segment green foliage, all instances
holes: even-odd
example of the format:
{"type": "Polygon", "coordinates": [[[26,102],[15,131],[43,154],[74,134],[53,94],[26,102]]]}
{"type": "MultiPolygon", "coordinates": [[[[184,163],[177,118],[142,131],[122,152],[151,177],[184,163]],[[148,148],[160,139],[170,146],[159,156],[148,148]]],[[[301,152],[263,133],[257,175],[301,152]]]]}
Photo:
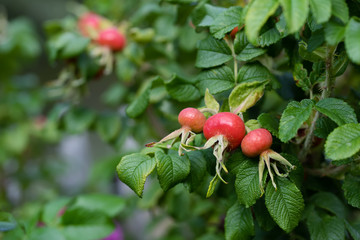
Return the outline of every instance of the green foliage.
{"type": "Polygon", "coordinates": [[[360,128],[359,124],[354,123],[350,123],[341,126],[337,128],[332,132],[328,136],[325,146],[325,153],[327,157],[333,160],[339,160],[344,159],[350,157],[356,153],[360,150],[360,128]]]}
{"type": "Polygon", "coordinates": [[[281,141],[286,142],[290,140],[292,138],[297,134],[297,131],[301,126],[310,116],[312,110],[313,104],[312,100],[305,99],[300,102],[293,101],[288,104],[282,115],[280,120],[279,131],[279,136],[281,140],[281,141]]]}
{"type": "Polygon", "coordinates": [[[225,235],[225,239],[250,239],[251,236],[254,235],[254,225],[250,209],[243,206],[237,203],[235,203],[227,212],[225,220],[225,229],[226,233],[225,235]]]}
{"type": "MultiPolygon", "coordinates": [[[[45,45],[50,63],[58,68],[51,70],[40,60],[41,66],[36,65],[41,50],[39,38],[28,20],[19,19],[8,22],[0,12],[0,80],[0,206],[7,211],[0,214],[0,239],[103,239],[114,231],[122,230],[127,239],[138,235],[161,239],[270,239],[278,238],[315,239],[360,239],[359,220],[359,169],[360,131],[358,121],[360,90],[358,81],[360,58],[359,32],[360,2],[340,0],[256,0],[249,1],[157,0],[127,1],[123,0],[87,1],[83,4],[71,3],[71,16],[45,22],[45,45]],[[225,124],[222,129],[214,129],[217,136],[207,141],[202,133],[178,125],[178,113],[187,106],[199,109],[207,119],[218,112],[234,112],[244,121],[246,133],[258,128],[268,129],[272,136],[272,144],[251,159],[243,154],[241,145],[235,149],[228,148],[232,133],[225,124]],[[119,30],[126,40],[125,48],[116,50],[97,41],[100,33],[94,28],[87,35],[78,23],[87,11],[98,15],[100,31],[110,27],[119,30]],[[85,156],[86,168],[66,160],[66,165],[56,160],[71,156],[72,151],[56,156],[57,142],[62,141],[60,151],[67,150],[67,143],[78,140],[74,135],[92,131],[97,134],[82,134],[90,144],[79,156],[85,156]],[[91,157],[109,153],[115,155],[96,162],[91,157]],[[75,180],[84,175],[88,177],[79,188],[75,180]],[[134,234],[129,228],[135,217],[138,225],[134,234]],[[151,219],[141,217],[142,211],[150,211],[151,219]],[[103,142],[112,148],[99,152],[103,142]],[[71,188],[59,184],[64,178],[71,188]],[[127,193],[126,184],[136,195],[127,193]],[[120,182],[113,179],[117,172],[120,182]],[[237,34],[229,33],[237,27],[237,34]],[[77,176],[68,176],[67,171],[77,176]]],[[[199,124],[189,115],[190,123],[199,124]]]]}
{"type": "Polygon", "coordinates": [[[126,184],[137,193],[138,196],[141,197],[143,192],[144,186],[146,179],[151,172],[155,169],[156,165],[156,160],[146,155],[136,153],[134,154],[128,155],[122,158],[118,166],[117,165],[117,170],[120,180],[126,184]]]}
{"type": "Polygon", "coordinates": [[[277,181],[278,188],[276,191],[272,184],[268,184],[266,189],[265,196],[265,200],[266,206],[270,214],[275,221],[284,231],[289,232],[297,225],[302,216],[302,212],[304,208],[304,201],[301,193],[294,183],[284,178],[278,178],[277,181]]]}

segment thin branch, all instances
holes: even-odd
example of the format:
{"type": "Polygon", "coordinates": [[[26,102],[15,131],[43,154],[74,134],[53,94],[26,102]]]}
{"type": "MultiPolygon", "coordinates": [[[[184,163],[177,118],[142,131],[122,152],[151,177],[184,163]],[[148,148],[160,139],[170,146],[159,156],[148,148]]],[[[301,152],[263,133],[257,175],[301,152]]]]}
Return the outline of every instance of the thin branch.
{"type": "Polygon", "coordinates": [[[233,42],[231,41],[226,37],[224,39],[227,44],[231,50],[234,63],[234,72],[235,84],[237,83],[238,71],[238,63],[236,57],[236,55],[233,42]]]}
{"type": "MultiPolygon", "coordinates": [[[[330,96],[333,83],[332,68],[334,48],[335,47],[327,46],[326,51],[326,57],[325,62],[326,66],[325,75],[325,83],[323,91],[320,98],[321,100],[330,96]]],[[[298,157],[301,162],[304,162],[312,144],[314,132],[316,124],[317,121],[320,116],[320,114],[317,110],[313,118],[309,129],[302,149],[299,153],[298,157]]]]}

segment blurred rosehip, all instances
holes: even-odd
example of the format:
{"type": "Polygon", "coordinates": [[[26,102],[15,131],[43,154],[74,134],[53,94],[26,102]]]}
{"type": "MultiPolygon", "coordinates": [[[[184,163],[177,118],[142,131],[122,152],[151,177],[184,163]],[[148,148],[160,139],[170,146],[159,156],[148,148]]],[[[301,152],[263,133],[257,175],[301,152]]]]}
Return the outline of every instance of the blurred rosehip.
{"type": "Polygon", "coordinates": [[[80,32],[83,36],[90,37],[95,37],[97,34],[101,29],[101,18],[99,15],[92,13],[87,13],[83,15],[82,15],[79,20],[78,23],[78,27],[80,32]]]}
{"type": "Polygon", "coordinates": [[[116,51],[122,50],[125,46],[126,42],[125,36],[121,33],[115,28],[109,28],[100,32],[98,37],[96,41],[99,45],[106,46],[110,48],[111,50],[116,51]]]}

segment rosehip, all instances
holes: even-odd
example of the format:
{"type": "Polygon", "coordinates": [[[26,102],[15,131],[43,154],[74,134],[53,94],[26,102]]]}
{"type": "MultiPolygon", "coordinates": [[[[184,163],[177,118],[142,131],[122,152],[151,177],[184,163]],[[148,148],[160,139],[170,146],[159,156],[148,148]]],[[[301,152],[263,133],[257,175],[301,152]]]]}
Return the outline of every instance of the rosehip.
{"type": "Polygon", "coordinates": [[[100,32],[98,37],[97,40],[96,40],[99,45],[106,46],[115,51],[121,50],[125,47],[126,41],[125,36],[121,33],[115,28],[109,28],[100,32]]]}
{"type": "Polygon", "coordinates": [[[93,36],[101,30],[101,18],[99,15],[92,13],[87,13],[80,17],[80,18],[78,22],[78,27],[80,31],[83,36],[89,37],[93,36]]]}
{"type": "Polygon", "coordinates": [[[186,108],[181,111],[178,116],[178,121],[182,127],[189,127],[192,131],[197,132],[201,132],[203,129],[204,123],[205,125],[206,118],[203,113],[201,113],[198,109],[192,108],[188,107],[190,108],[186,108]]]}
{"type": "Polygon", "coordinates": [[[272,143],[272,135],[267,129],[261,128],[250,131],[246,136],[245,136],[241,143],[241,147],[242,151],[245,155],[249,157],[253,157],[257,156],[263,152],[263,151],[267,150],[271,147],[272,143]]]}
{"type": "Polygon", "coordinates": [[[205,123],[203,130],[205,138],[209,139],[214,136],[218,135],[222,135],[228,141],[230,150],[234,149],[240,145],[242,140],[245,135],[245,126],[243,120],[237,115],[233,113],[229,112],[221,112],[210,117],[205,123]]]}

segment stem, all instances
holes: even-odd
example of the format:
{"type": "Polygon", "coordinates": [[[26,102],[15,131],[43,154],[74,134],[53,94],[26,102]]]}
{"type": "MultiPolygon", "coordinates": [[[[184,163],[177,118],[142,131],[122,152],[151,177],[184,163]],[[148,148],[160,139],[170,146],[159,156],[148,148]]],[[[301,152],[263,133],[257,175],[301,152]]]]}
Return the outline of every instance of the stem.
{"type": "MultiPolygon", "coordinates": [[[[327,46],[326,51],[326,57],[325,62],[326,66],[325,73],[325,83],[323,91],[319,100],[329,97],[331,93],[331,89],[334,81],[334,79],[332,75],[332,71],[333,55],[335,48],[330,46],[327,46]]],[[[304,162],[307,155],[311,147],[315,128],[316,124],[317,121],[320,116],[320,112],[316,111],[314,118],[313,118],[307,135],[304,143],[303,148],[299,153],[298,157],[301,162],[304,162]]]]}
{"type": "Polygon", "coordinates": [[[349,165],[345,165],[339,166],[329,165],[328,167],[315,169],[304,168],[305,172],[311,175],[321,177],[329,176],[332,177],[332,176],[335,177],[347,171],[350,167],[349,165]]]}
{"type": "Polygon", "coordinates": [[[226,36],[225,39],[224,37],[225,41],[231,50],[234,63],[234,72],[235,84],[237,84],[238,70],[238,63],[236,57],[235,49],[234,48],[234,44],[230,41],[229,40],[226,36]]]}

